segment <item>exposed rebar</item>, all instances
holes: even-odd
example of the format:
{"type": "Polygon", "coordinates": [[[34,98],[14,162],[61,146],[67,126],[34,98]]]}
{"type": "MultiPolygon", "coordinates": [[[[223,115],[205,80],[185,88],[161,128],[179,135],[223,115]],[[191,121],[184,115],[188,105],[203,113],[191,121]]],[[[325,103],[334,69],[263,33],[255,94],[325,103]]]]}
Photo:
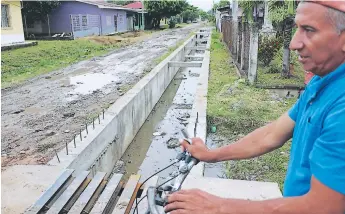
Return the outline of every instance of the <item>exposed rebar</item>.
{"type": "Polygon", "coordinates": [[[54,150],[59,163],[60,163],[60,160],[56,151],[57,150],[54,150]]]}
{"type": "Polygon", "coordinates": [[[66,153],[68,156],[68,143],[67,142],[65,143],[66,147],[66,153]]]}

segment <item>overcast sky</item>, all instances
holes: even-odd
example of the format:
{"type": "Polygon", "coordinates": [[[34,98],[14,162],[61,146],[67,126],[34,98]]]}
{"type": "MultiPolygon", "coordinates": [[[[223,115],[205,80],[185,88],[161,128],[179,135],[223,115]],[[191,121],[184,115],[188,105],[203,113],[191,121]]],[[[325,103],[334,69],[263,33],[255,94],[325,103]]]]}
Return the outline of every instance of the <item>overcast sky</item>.
{"type": "MultiPolygon", "coordinates": [[[[201,9],[203,9],[205,11],[210,11],[208,10],[212,9],[213,4],[213,0],[188,0],[188,1],[190,4],[200,8],[201,9]]],[[[215,3],[219,2],[219,0],[214,0],[215,3]]]]}

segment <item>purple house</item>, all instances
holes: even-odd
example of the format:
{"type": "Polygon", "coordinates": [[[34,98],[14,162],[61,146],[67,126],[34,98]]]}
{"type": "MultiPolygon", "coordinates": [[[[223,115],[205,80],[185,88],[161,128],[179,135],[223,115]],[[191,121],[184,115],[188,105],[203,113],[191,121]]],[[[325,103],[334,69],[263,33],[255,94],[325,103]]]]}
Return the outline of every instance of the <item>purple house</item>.
{"type": "Polygon", "coordinates": [[[55,9],[48,15],[46,20],[39,21],[32,24],[26,28],[28,33],[39,34],[46,34],[51,35],[64,33],[73,35],[74,38],[77,38],[94,35],[105,35],[129,31],[133,31],[133,18],[138,12],[137,10],[123,7],[110,3],[99,1],[88,1],[77,0],[73,1],[61,1],[61,5],[55,9]]]}

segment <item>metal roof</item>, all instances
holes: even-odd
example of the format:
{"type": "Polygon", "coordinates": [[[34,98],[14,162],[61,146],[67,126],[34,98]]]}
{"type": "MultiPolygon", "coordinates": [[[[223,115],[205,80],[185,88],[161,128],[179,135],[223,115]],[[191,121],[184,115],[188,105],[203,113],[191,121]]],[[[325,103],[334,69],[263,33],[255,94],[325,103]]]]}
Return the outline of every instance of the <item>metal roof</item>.
{"type": "Polygon", "coordinates": [[[140,12],[140,11],[136,9],[126,8],[115,4],[102,1],[96,1],[80,0],[75,0],[75,1],[83,3],[97,6],[98,8],[105,9],[113,9],[129,11],[136,12],[140,12]]]}

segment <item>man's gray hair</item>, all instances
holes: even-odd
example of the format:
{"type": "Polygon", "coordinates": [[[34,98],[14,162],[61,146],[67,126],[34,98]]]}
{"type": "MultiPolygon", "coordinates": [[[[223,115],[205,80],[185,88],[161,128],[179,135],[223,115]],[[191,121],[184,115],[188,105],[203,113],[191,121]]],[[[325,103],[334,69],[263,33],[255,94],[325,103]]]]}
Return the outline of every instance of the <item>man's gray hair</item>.
{"type": "Polygon", "coordinates": [[[328,8],[327,15],[327,16],[330,20],[332,24],[335,28],[335,29],[339,35],[344,31],[345,31],[345,13],[341,11],[332,8],[328,8]]]}

